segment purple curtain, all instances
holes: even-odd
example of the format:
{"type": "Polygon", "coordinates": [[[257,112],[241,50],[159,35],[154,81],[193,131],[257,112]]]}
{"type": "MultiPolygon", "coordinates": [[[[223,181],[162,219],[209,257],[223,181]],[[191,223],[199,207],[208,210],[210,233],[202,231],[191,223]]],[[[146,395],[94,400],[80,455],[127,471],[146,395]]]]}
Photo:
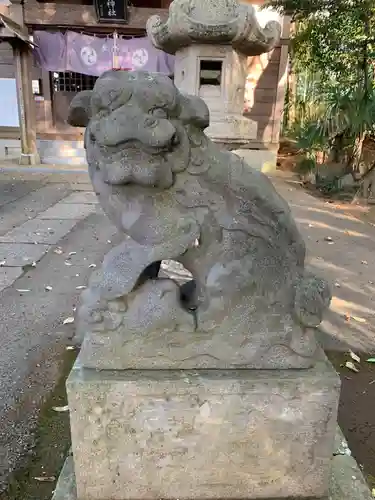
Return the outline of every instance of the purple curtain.
{"type": "Polygon", "coordinates": [[[39,46],[34,48],[34,56],[39,66],[48,71],[66,71],[66,63],[67,49],[66,38],[64,34],[59,32],[55,32],[53,33],[45,31],[34,31],[33,36],[35,43],[39,46]]]}
{"type": "Polygon", "coordinates": [[[162,51],[155,48],[147,37],[135,38],[129,40],[123,39],[118,40],[118,46],[119,66],[122,67],[134,70],[142,70],[160,73],[168,75],[173,75],[174,69],[174,57],[162,51]]]}
{"type": "Polygon", "coordinates": [[[67,46],[67,62],[66,67],[67,71],[71,71],[84,74],[98,76],[104,72],[112,68],[112,61],[113,41],[109,38],[101,38],[80,34],[69,30],[66,34],[67,46]]]}
{"type": "MultiPolygon", "coordinates": [[[[34,49],[36,59],[40,66],[49,71],[71,71],[89,75],[98,76],[107,70],[112,68],[113,60],[114,41],[112,37],[102,38],[91,36],[69,31],[64,34],[58,32],[52,33],[44,31],[36,31],[32,34],[38,46],[34,49]]],[[[174,57],[155,48],[147,37],[130,39],[118,39],[116,52],[118,64],[121,68],[133,70],[141,69],[147,71],[160,73],[172,76],[174,67],[174,57]]]]}

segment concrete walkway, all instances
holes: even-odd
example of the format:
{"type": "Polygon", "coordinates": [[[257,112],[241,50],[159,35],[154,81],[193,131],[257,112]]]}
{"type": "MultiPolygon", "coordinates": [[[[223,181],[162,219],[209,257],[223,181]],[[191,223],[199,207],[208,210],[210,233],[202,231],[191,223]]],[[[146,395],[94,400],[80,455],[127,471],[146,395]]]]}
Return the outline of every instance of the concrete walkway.
{"type": "Polygon", "coordinates": [[[0,489],[10,471],[19,465],[19,459],[33,442],[30,432],[36,423],[41,405],[61,375],[67,346],[73,334],[74,324],[63,324],[66,317],[71,317],[81,291],[92,271],[91,264],[99,264],[117,237],[115,229],[97,206],[87,174],[55,174],[31,173],[25,170],[20,173],[5,171],[0,173],[0,415],[0,489]]]}
{"type": "MultiPolygon", "coordinates": [[[[0,169],[0,425],[0,490],[11,470],[20,465],[20,459],[32,442],[32,430],[36,423],[41,405],[61,375],[65,352],[74,332],[74,324],[63,324],[66,318],[72,316],[82,287],[86,284],[94,264],[99,265],[104,255],[121,237],[101,211],[92,192],[87,174],[80,172],[52,173],[27,169],[21,171],[0,169]]],[[[273,180],[277,188],[290,204],[307,243],[311,267],[332,282],[335,296],[329,313],[322,327],[320,338],[326,348],[347,350],[347,344],[356,350],[375,351],[375,308],[374,304],[375,278],[375,227],[332,205],[313,197],[277,175],[273,180]]]]}

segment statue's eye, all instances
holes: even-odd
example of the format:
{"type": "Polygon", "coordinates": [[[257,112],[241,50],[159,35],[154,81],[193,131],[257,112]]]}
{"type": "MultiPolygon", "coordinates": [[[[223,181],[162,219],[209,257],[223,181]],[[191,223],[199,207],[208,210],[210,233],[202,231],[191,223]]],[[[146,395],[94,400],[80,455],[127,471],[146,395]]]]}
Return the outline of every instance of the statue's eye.
{"type": "Polygon", "coordinates": [[[151,110],[150,113],[151,114],[155,117],[162,119],[166,119],[167,118],[167,114],[165,110],[161,108],[155,108],[151,110]]]}

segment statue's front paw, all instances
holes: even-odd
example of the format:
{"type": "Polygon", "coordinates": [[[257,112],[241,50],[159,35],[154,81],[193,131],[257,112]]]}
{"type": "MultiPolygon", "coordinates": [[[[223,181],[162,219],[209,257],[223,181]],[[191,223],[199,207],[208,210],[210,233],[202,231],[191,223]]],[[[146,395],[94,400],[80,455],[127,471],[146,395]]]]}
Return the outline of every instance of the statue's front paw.
{"type": "Polygon", "coordinates": [[[328,283],[324,280],[312,274],[305,274],[297,286],[296,292],[294,309],[297,318],[303,326],[310,327],[317,327],[321,322],[325,311],[329,308],[332,296],[328,283]]]}
{"type": "Polygon", "coordinates": [[[103,329],[112,331],[117,329],[122,323],[124,318],[124,314],[125,314],[127,310],[126,301],[121,298],[119,299],[112,300],[107,303],[107,309],[101,313],[102,319],[103,329]]]}
{"type": "Polygon", "coordinates": [[[78,308],[76,316],[76,330],[74,340],[75,345],[81,345],[86,334],[91,331],[99,331],[104,328],[103,315],[103,310],[97,306],[89,305],[83,304],[78,308]]]}

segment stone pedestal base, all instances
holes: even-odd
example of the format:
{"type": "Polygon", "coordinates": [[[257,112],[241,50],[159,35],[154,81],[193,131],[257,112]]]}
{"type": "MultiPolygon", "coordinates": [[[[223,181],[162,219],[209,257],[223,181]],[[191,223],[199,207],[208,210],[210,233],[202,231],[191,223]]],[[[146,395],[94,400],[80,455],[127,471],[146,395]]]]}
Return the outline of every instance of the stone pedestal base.
{"type": "Polygon", "coordinates": [[[71,420],[72,443],[79,500],[181,499],[253,499],[322,498],[327,497],[334,437],[339,390],[339,378],[323,355],[315,367],[307,370],[264,370],[136,371],[96,371],[75,366],[67,382],[67,389],[71,420]]]}
{"type": "Polygon", "coordinates": [[[210,126],[205,131],[206,135],[215,142],[224,143],[237,144],[239,147],[245,144],[248,144],[250,140],[255,140],[257,136],[257,122],[239,114],[210,114],[210,126]]]}
{"type": "MultiPolygon", "coordinates": [[[[342,451],[342,444],[345,444],[345,449],[348,450],[347,444],[342,438],[339,428],[337,428],[336,438],[338,438],[339,446],[335,447],[333,455],[328,497],[323,498],[318,500],[371,500],[373,497],[360,469],[352,456],[342,451]]],[[[76,483],[73,459],[72,455],[69,455],[61,472],[52,500],[77,500],[76,483]]]]}
{"type": "Polygon", "coordinates": [[[274,148],[270,149],[257,150],[251,149],[240,149],[232,150],[232,153],[234,153],[240,157],[249,165],[253,168],[267,174],[271,173],[276,171],[277,167],[277,155],[278,145],[274,145],[274,148]]]}

